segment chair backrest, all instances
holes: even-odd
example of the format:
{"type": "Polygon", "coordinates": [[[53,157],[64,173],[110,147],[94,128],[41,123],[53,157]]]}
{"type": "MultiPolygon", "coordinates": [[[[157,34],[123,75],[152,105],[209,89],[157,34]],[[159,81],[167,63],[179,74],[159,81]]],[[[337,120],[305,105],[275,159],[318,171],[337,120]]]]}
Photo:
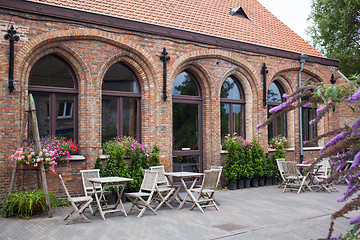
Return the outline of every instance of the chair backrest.
{"type": "Polygon", "coordinates": [[[296,166],[296,162],[290,161],[281,161],[280,163],[282,166],[284,173],[284,177],[298,177],[299,175],[299,173],[296,166]]]}
{"type": "Polygon", "coordinates": [[[159,173],[159,172],[149,170],[145,170],[145,172],[143,180],[140,188],[140,192],[145,191],[153,192],[155,190],[155,186],[156,186],[159,173]]]}
{"type": "Polygon", "coordinates": [[[202,187],[201,187],[202,189],[206,189],[215,191],[217,186],[218,178],[220,174],[221,169],[215,169],[211,170],[205,170],[204,172],[205,174],[203,180],[202,187]]]}
{"type": "Polygon", "coordinates": [[[326,158],[322,159],[320,163],[321,163],[321,165],[318,172],[319,173],[323,175],[325,177],[329,176],[331,171],[331,167],[330,163],[329,158],[326,158]]]}
{"type": "Polygon", "coordinates": [[[212,166],[211,165],[210,170],[216,170],[216,169],[220,170],[220,172],[218,176],[217,185],[217,187],[220,181],[221,176],[223,168],[222,166],[212,166]]]}
{"type": "Polygon", "coordinates": [[[71,197],[69,193],[63,180],[61,174],[59,174],[59,178],[60,178],[62,184],[67,196],[69,201],[70,201],[71,197]]]}
{"type": "Polygon", "coordinates": [[[283,158],[279,158],[281,159],[276,159],[277,164],[280,174],[281,177],[284,178],[284,174],[283,165],[280,163],[285,161],[285,159],[283,158]]]}
{"type": "Polygon", "coordinates": [[[155,171],[159,173],[157,181],[158,184],[164,184],[169,185],[169,183],[168,179],[165,175],[165,170],[164,166],[151,166],[150,169],[151,171],[155,171]]]}
{"type": "MultiPolygon", "coordinates": [[[[88,193],[92,193],[93,191],[93,186],[89,181],[90,178],[99,178],[100,176],[100,170],[98,169],[91,169],[87,170],[80,170],[81,175],[82,179],[83,186],[85,194],[86,195],[88,195],[88,193]]],[[[96,183],[95,185],[96,189],[97,189],[101,190],[102,188],[101,184],[96,183]]]]}

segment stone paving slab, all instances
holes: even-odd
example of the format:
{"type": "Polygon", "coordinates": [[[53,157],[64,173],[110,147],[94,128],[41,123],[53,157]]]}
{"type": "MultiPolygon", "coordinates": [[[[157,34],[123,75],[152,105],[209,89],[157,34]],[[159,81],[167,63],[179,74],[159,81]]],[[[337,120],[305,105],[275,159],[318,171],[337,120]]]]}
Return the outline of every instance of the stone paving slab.
{"type": "MultiPolygon", "coordinates": [[[[186,204],[183,209],[177,210],[175,205],[173,211],[166,207],[161,208],[156,216],[150,211],[146,211],[142,218],[137,218],[137,211],[132,212],[128,217],[124,217],[122,213],[106,214],[106,221],[102,220],[98,213],[94,216],[87,213],[93,223],[87,223],[79,217],[69,225],[64,225],[63,219],[71,209],[67,207],[55,210],[52,218],[41,216],[26,220],[15,218],[0,218],[0,239],[15,240],[28,239],[45,240],[82,239],[112,239],[189,239],[267,239],[315,239],[327,236],[331,213],[339,209],[344,203],[339,203],[335,200],[342,196],[342,192],[346,189],[346,185],[338,185],[340,192],[330,194],[326,192],[306,192],[298,194],[291,192],[282,193],[282,189],[275,186],[269,186],[231,191],[225,190],[217,191],[216,196],[217,200],[221,203],[219,212],[213,208],[206,208],[204,215],[197,209],[189,211],[190,204],[186,204]]],[[[345,233],[349,227],[348,220],[342,219],[335,222],[335,234],[345,233]]],[[[126,202],[124,208],[129,209],[130,203],[126,202]]]]}

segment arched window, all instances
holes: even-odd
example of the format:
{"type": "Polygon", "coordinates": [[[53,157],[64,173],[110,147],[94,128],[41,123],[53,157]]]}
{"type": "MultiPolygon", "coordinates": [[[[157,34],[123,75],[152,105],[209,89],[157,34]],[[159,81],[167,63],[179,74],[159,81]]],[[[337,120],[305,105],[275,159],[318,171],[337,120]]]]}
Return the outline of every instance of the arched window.
{"type": "Polygon", "coordinates": [[[54,55],[48,55],[40,59],[34,66],[31,72],[29,82],[29,91],[33,96],[36,104],[37,114],[40,136],[60,136],[73,139],[77,139],[77,95],[78,93],[76,77],[71,67],[61,57],[54,55]]]}
{"type": "MultiPolygon", "coordinates": [[[[312,125],[308,125],[311,120],[316,118],[317,114],[317,105],[313,105],[315,106],[303,107],[302,108],[302,124],[303,128],[302,131],[303,137],[303,141],[307,142],[317,137],[317,124],[312,125]]],[[[304,146],[306,147],[317,146],[317,143],[305,143],[304,146]]],[[[311,81],[306,84],[313,84],[315,83],[311,81]]],[[[308,99],[304,98],[302,99],[305,101],[308,99]]]]}
{"type": "Polygon", "coordinates": [[[172,96],[173,104],[173,171],[192,171],[197,172],[202,171],[202,98],[200,94],[200,89],[194,76],[187,72],[181,72],[176,78],[173,84],[172,96]]]}
{"type": "MultiPolygon", "coordinates": [[[[268,125],[268,139],[270,140],[274,137],[279,136],[279,135],[287,137],[287,129],[286,124],[287,121],[286,114],[284,114],[276,117],[273,121],[273,122],[268,125]]],[[[267,101],[268,103],[268,110],[284,102],[284,98],[281,96],[285,93],[280,84],[276,81],[275,81],[270,84],[268,91],[267,101]]]]}
{"type": "Polygon", "coordinates": [[[221,135],[222,137],[228,134],[232,134],[236,132],[238,136],[241,136],[245,138],[245,99],[243,91],[240,84],[232,77],[228,77],[224,82],[221,89],[220,98],[221,127],[221,135]]]}
{"type": "Polygon", "coordinates": [[[125,135],[133,137],[136,139],[140,140],[140,105],[141,95],[139,86],[136,78],[132,71],[125,65],[121,63],[117,63],[112,66],[109,69],[106,73],[103,80],[102,91],[102,141],[104,142],[118,135],[125,135]]]}

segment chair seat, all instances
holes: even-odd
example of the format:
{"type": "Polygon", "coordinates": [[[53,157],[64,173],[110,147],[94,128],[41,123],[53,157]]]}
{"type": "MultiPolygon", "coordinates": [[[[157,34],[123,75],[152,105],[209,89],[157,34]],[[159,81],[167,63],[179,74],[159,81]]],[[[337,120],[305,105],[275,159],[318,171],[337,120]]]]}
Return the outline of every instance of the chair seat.
{"type": "MultiPolygon", "coordinates": [[[[203,189],[202,192],[205,193],[211,193],[215,191],[211,189],[210,189],[203,189]]],[[[201,188],[194,188],[189,190],[192,190],[190,191],[196,192],[200,192],[201,190],[201,188]]]]}
{"type": "Polygon", "coordinates": [[[83,196],[81,197],[71,197],[70,201],[75,202],[81,202],[88,201],[93,198],[89,196],[83,196]]]}
{"type": "Polygon", "coordinates": [[[142,197],[149,196],[152,194],[145,192],[133,192],[131,193],[125,193],[124,192],[125,196],[136,197],[142,197]]]}

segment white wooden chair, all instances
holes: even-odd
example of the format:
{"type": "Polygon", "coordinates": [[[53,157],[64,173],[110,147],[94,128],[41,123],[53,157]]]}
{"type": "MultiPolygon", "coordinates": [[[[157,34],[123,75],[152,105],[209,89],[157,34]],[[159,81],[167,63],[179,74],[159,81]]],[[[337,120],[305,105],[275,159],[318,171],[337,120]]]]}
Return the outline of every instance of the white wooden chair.
{"type": "Polygon", "coordinates": [[[284,192],[288,189],[293,190],[293,189],[297,190],[297,194],[299,194],[301,190],[305,191],[305,188],[307,185],[305,177],[301,175],[296,166],[296,162],[288,161],[281,161],[280,164],[282,165],[284,178],[285,179],[284,184],[285,186],[283,192],[284,192]]]}
{"type": "MultiPolygon", "coordinates": [[[[223,168],[222,166],[211,166],[210,169],[211,170],[219,169],[220,171],[219,176],[218,174],[217,187],[219,187],[221,176],[223,168]]],[[[214,197],[213,195],[214,200],[217,204],[218,205],[220,206],[221,205],[220,202],[217,201],[214,197]]]]}
{"type": "Polygon", "coordinates": [[[204,212],[203,208],[211,206],[214,206],[217,211],[219,211],[219,209],[213,197],[216,190],[219,175],[221,170],[219,169],[214,169],[212,170],[205,170],[204,173],[205,173],[202,184],[200,188],[194,188],[190,189],[191,192],[195,192],[198,194],[196,199],[193,195],[194,204],[191,206],[190,210],[193,210],[195,206],[199,208],[202,213],[204,213],[204,212]]]}
{"type": "MultiPolygon", "coordinates": [[[[98,169],[91,169],[87,170],[80,170],[84,191],[86,196],[90,196],[93,197],[95,193],[93,187],[92,183],[89,182],[89,179],[92,178],[99,178],[100,176],[100,170],[98,169]]],[[[108,197],[111,193],[111,191],[105,191],[105,195],[104,193],[103,198],[101,201],[101,203],[107,206],[107,202],[106,197],[108,197]]],[[[96,182],[95,187],[97,192],[101,192],[102,191],[102,187],[101,184],[97,184],[96,182]]],[[[91,213],[93,214],[94,212],[90,204],[89,208],[91,213]]]]}
{"type": "Polygon", "coordinates": [[[321,161],[321,166],[316,175],[315,174],[315,179],[319,182],[320,186],[320,187],[318,190],[318,191],[325,190],[331,194],[332,192],[330,191],[339,191],[333,184],[333,182],[330,182],[326,179],[330,176],[331,172],[331,167],[330,162],[328,158],[326,158],[321,161]]]}
{"type": "Polygon", "coordinates": [[[164,166],[154,166],[150,167],[150,171],[155,171],[159,173],[157,180],[156,190],[156,194],[154,196],[154,201],[158,201],[160,203],[159,204],[155,209],[156,212],[164,203],[171,209],[173,209],[169,202],[170,197],[174,194],[175,188],[176,187],[171,186],[169,182],[167,177],[163,174],[165,174],[165,170],[164,166]]]}
{"type": "Polygon", "coordinates": [[[279,188],[285,184],[284,172],[281,162],[287,161],[283,158],[279,159],[276,159],[277,164],[280,175],[282,179],[282,183],[278,186],[279,188]]]}
{"type": "Polygon", "coordinates": [[[155,171],[147,170],[146,169],[144,176],[139,192],[125,193],[125,196],[132,202],[132,206],[131,207],[127,213],[128,215],[136,206],[139,211],[141,212],[137,215],[138,218],[142,216],[146,209],[148,209],[152,211],[155,215],[157,214],[156,210],[150,205],[153,201],[153,197],[155,193],[157,182],[157,180],[159,173],[155,171]],[[147,200],[143,199],[147,197],[147,200]]]}
{"type": "Polygon", "coordinates": [[[59,177],[66,193],[68,201],[70,202],[73,207],[73,210],[66,216],[64,220],[68,219],[66,223],[65,222],[66,226],[68,224],[76,218],[74,217],[81,216],[85,221],[90,222],[92,221],[84,214],[84,210],[91,204],[93,200],[92,197],[88,196],[76,197],[71,197],[69,193],[63,180],[61,175],[59,175],[59,177]]]}

